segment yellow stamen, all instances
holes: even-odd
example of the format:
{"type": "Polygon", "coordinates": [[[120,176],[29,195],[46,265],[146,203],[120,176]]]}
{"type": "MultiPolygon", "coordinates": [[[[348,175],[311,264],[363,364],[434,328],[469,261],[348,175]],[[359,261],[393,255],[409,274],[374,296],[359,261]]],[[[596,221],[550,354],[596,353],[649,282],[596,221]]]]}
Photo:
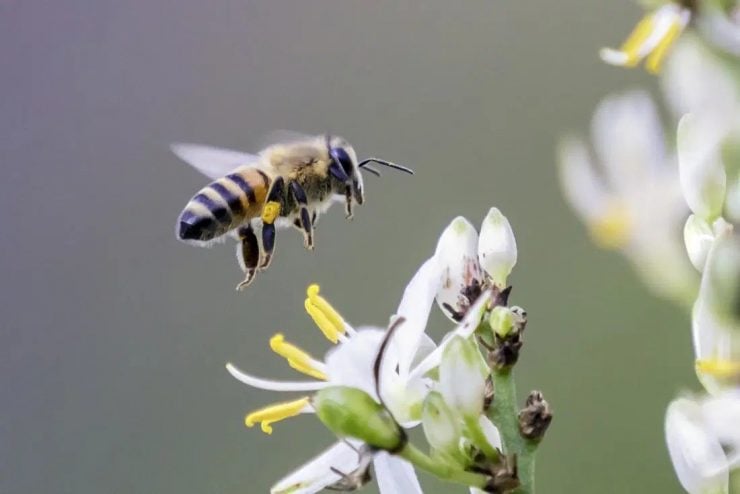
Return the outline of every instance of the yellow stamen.
{"type": "Polygon", "coordinates": [[[345,333],[345,323],[343,319],[339,314],[324,298],[319,295],[320,287],[316,284],[311,284],[307,290],[307,297],[305,301],[305,309],[328,340],[335,344],[339,340],[339,336],[345,333]]]}
{"type": "Polygon", "coordinates": [[[625,66],[630,67],[636,66],[639,62],[639,50],[642,45],[650,35],[654,28],[655,22],[654,13],[650,13],[641,19],[626,40],[620,49],[620,50],[628,56],[625,66]]]}
{"type": "Polygon", "coordinates": [[[720,378],[740,378],[740,361],[736,361],[720,359],[698,359],[695,364],[697,373],[711,375],[720,378]]]}
{"type": "Polygon", "coordinates": [[[292,344],[285,342],[283,334],[277,333],[270,340],[270,346],[273,351],[287,360],[289,365],[294,369],[300,372],[320,380],[327,380],[327,376],[321,371],[315,367],[314,360],[309,354],[292,344]]]}
{"type": "Polygon", "coordinates": [[[679,21],[674,21],[668,30],[654,50],[650,54],[647,58],[645,65],[646,70],[653,74],[659,73],[666,55],[684,28],[679,21]]]}
{"type": "Polygon", "coordinates": [[[261,423],[261,430],[268,435],[273,431],[271,424],[300,414],[305,407],[309,405],[309,397],[304,397],[293,401],[274,404],[255,411],[248,414],[245,418],[245,422],[246,426],[251,428],[257,423],[261,423]]]}
{"type": "Polygon", "coordinates": [[[624,205],[618,204],[612,204],[607,209],[600,217],[595,219],[589,226],[591,236],[597,245],[603,248],[610,249],[618,249],[624,247],[628,242],[632,228],[632,220],[629,211],[624,205]]]}
{"type": "Polygon", "coordinates": [[[276,201],[269,201],[264,205],[263,210],[261,216],[262,221],[267,224],[273,224],[280,213],[281,209],[280,203],[276,201]]]}

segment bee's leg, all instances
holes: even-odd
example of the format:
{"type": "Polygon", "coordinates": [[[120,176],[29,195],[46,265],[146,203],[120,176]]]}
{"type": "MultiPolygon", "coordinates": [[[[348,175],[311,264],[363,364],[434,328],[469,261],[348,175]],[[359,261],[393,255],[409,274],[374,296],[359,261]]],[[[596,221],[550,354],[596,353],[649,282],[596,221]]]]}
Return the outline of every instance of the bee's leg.
{"type": "Polygon", "coordinates": [[[345,197],[346,201],[345,206],[346,218],[351,219],[353,215],[352,208],[353,195],[352,194],[352,184],[350,179],[340,165],[333,159],[329,167],[329,173],[335,178],[345,185],[345,197]]]}
{"type": "Polygon", "coordinates": [[[263,224],[262,229],[262,259],[259,265],[259,269],[263,270],[269,267],[273,254],[275,243],[276,232],[274,223],[281,213],[282,207],[282,200],[284,189],[284,178],[278,177],[272,184],[267,195],[266,201],[262,210],[261,219],[263,224]]]}
{"type": "Polygon", "coordinates": [[[240,291],[244,289],[251,284],[254,279],[259,262],[260,254],[258,240],[250,224],[238,229],[239,241],[240,242],[237,246],[237,256],[240,265],[245,273],[245,279],[237,285],[236,289],[240,291]]]}
{"type": "Polygon", "coordinates": [[[303,232],[304,236],[304,245],[307,249],[312,250],[314,246],[313,224],[311,218],[308,208],[307,198],[304,188],[295,180],[290,182],[290,191],[297,204],[299,205],[300,219],[300,228],[303,232]]]}

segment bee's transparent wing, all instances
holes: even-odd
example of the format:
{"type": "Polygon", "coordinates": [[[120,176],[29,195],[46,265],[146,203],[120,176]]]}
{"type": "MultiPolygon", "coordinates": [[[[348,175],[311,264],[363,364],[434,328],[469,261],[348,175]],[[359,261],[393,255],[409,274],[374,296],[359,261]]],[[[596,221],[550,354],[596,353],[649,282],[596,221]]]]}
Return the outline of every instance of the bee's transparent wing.
{"type": "Polygon", "coordinates": [[[288,144],[298,142],[312,141],[316,139],[316,135],[311,135],[293,131],[280,129],[267,133],[263,138],[258,141],[259,147],[263,149],[276,144],[288,144]]]}
{"type": "Polygon", "coordinates": [[[236,168],[247,165],[256,165],[259,160],[259,156],[238,151],[197,144],[187,143],[173,143],[170,147],[174,154],[183,161],[194,167],[195,169],[212,179],[216,179],[228,174],[236,168]]]}

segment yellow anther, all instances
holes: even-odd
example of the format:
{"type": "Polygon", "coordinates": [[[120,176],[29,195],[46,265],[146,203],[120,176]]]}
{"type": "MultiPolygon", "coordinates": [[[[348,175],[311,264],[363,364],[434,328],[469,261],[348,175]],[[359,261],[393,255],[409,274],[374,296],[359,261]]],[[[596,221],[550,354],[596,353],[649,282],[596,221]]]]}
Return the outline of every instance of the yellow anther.
{"type": "Polygon", "coordinates": [[[307,298],[304,305],[307,312],[312,318],[327,339],[336,344],[340,336],[345,333],[346,329],[345,322],[341,316],[324,298],[319,295],[320,287],[316,284],[311,284],[307,290],[307,298]]]}
{"type": "Polygon", "coordinates": [[[627,208],[619,204],[613,204],[599,217],[593,220],[589,226],[591,236],[597,245],[603,248],[610,249],[618,249],[623,247],[628,243],[632,228],[632,219],[627,208]]]}
{"type": "Polygon", "coordinates": [[[696,361],[696,371],[700,374],[707,374],[719,378],[740,378],[740,361],[736,361],[719,359],[700,359],[696,361]]]}
{"type": "Polygon", "coordinates": [[[251,428],[257,423],[261,423],[261,430],[268,435],[273,431],[271,424],[300,414],[309,404],[309,397],[304,397],[293,401],[274,404],[255,411],[248,414],[245,418],[245,422],[246,426],[251,428]]]}
{"type": "Polygon", "coordinates": [[[285,342],[283,334],[277,333],[270,340],[270,346],[273,351],[287,360],[289,365],[294,369],[300,372],[320,380],[327,380],[327,376],[321,370],[317,369],[314,363],[314,359],[309,354],[292,344],[285,342]]]}
{"type": "Polygon", "coordinates": [[[650,13],[641,19],[623,44],[620,50],[628,56],[624,66],[631,67],[635,66],[640,62],[639,53],[639,49],[648,38],[653,30],[655,25],[655,13],[650,13]]]}
{"type": "Polygon", "coordinates": [[[281,207],[280,203],[276,201],[269,201],[264,205],[261,217],[262,221],[267,224],[273,224],[279,215],[280,215],[281,207]]]}
{"type": "Polygon", "coordinates": [[[655,49],[648,56],[644,67],[651,73],[655,74],[659,73],[666,55],[683,30],[683,27],[679,21],[674,21],[655,49]]]}

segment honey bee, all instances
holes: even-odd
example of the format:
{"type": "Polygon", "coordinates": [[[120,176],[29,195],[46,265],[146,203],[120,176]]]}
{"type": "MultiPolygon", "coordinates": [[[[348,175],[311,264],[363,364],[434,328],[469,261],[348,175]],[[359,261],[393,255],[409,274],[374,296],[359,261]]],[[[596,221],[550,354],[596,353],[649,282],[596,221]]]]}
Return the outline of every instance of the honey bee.
{"type": "Polygon", "coordinates": [[[244,290],[254,279],[257,271],[267,269],[272,261],[276,238],[276,228],[293,226],[302,232],[306,249],[312,250],[314,246],[314,227],[319,217],[335,202],[344,201],[347,220],[353,217],[353,204],[364,204],[363,170],[378,176],[381,174],[368,164],[375,163],[413,175],[411,169],[377,158],[369,158],[359,162],[352,146],[339,136],[324,135],[313,137],[295,137],[263,149],[258,155],[194,144],[172,144],[171,149],[179,158],[214,180],[195,194],[179,216],[175,233],[180,241],[200,246],[208,246],[230,235],[237,239],[237,258],[246,278],[237,285],[237,290],[244,290]]]}

